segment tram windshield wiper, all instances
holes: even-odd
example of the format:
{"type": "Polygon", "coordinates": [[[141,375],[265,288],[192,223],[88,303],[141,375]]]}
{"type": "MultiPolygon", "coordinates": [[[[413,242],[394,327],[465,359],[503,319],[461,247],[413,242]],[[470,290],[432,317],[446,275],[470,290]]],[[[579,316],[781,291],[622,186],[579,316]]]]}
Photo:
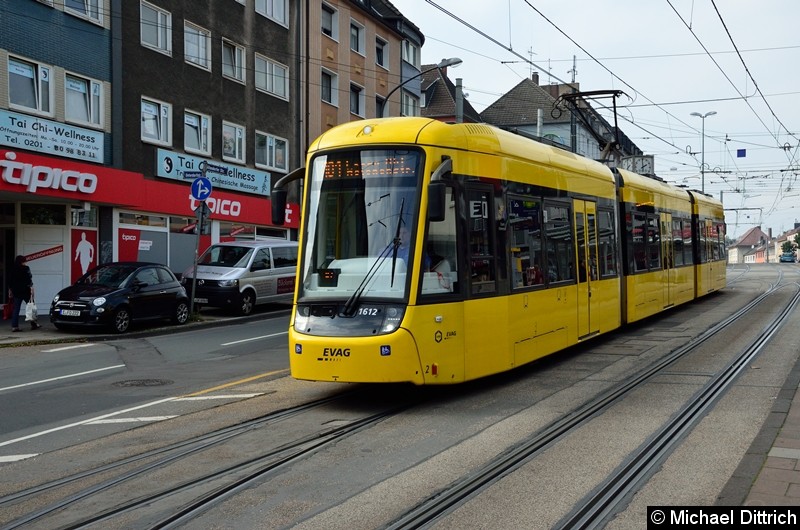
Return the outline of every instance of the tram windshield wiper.
{"type": "Polygon", "coordinates": [[[401,202],[400,214],[394,239],[380,252],[360,283],[345,303],[343,310],[343,315],[350,316],[354,315],[357,303],[363,294],[369,282],[375,275],[382,264],[382,259],[387,256],[390,249],[392,250],[392,268],[391,281],[390,285],[393,286],[398,247],[400,243],[400,239],[399,235],[403,217],[405,197],[401,202]]]}

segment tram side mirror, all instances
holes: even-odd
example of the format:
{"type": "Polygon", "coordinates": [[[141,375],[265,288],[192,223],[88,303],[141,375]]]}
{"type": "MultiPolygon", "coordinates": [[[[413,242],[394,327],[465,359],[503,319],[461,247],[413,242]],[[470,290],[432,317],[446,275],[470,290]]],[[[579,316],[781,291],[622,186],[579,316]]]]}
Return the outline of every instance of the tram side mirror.
{"type": "Polygon", "coordinates": [[[272,225],[281,226],[284,224],[286,213],[286,209],[287,191],[284,189],[273,189],[271,197],[272,225]]]}
{"type": "Polygon", "coordinates": [[[432,222],[440,222],[445,220],[446,210],[446,183],[438,181],[436,182],[431,182],[428,186],[428,219],[432,222]]]}

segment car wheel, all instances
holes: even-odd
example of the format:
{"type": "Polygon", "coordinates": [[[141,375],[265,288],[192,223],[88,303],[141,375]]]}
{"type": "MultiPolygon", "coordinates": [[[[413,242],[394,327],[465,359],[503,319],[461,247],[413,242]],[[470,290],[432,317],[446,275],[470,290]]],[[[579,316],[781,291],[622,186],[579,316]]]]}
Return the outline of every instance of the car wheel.
{"type": "Polygon", "coordinates": [[[112,325],[114,333],[122,333],[126,332],[129,328],[131,323],[131,318],[129,310],[127,307],[124,306],[117,309],[114,315],[114,319],[112,325]]]}
{"type": "Polygon", "coordinates": [[[239,311],[241,315],[246,316],[250,315],[253,311],[255,303],[255,293],[251,290],[247,290],[241,295],[240,302],[239,311]]]}
{"type": "Polygon", "coordinates": [[[173,323],[180,325],[184,324],[188,321],[189,317],[189,307],[185,301],[180,301],[177,305],[174,313],[172,319],[173,323]]]}

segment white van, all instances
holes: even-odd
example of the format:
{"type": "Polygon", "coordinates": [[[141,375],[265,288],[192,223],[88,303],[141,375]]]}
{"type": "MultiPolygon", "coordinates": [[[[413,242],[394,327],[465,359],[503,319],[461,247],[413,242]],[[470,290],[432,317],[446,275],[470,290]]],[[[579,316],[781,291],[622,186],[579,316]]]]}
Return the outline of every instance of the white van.
{"type": "MultiPolygon", "coordinates": [[[[249,315],[257,304],[285,301],[292,301],[294,291],[297,265],[298,245],[296,241],[279,240],[267,241],[238,241],[213,244],[202,254],[198,260],[194,297],[195,304],[229,308],[242,315],[249,315]]],[[[194,267],[190,266],[182,274],[181,282],[191,296],[194,267]]]]}

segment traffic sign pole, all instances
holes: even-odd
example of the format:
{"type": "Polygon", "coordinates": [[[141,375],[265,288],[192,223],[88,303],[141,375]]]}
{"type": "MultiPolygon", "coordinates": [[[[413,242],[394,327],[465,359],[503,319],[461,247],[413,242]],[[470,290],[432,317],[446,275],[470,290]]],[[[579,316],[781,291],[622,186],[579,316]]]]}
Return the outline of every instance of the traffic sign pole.
{"type": "Polygon", "coordinates": [[[206,169],[207,164],[202,164],[202,171],[201,175],[193,180],[191,188],[192,197],[200,203],[195,210],[195,214],[197,218],[196,231],[196,240],[191,291],[190,298],[190,314],[194,316],[194,303],[196,287],[199,252],[200,237],[206,220],[210,213],[209,208],[205,201],[210,197],[212,190],[212,186],[210,180],[206,178],[206,169]]]}

